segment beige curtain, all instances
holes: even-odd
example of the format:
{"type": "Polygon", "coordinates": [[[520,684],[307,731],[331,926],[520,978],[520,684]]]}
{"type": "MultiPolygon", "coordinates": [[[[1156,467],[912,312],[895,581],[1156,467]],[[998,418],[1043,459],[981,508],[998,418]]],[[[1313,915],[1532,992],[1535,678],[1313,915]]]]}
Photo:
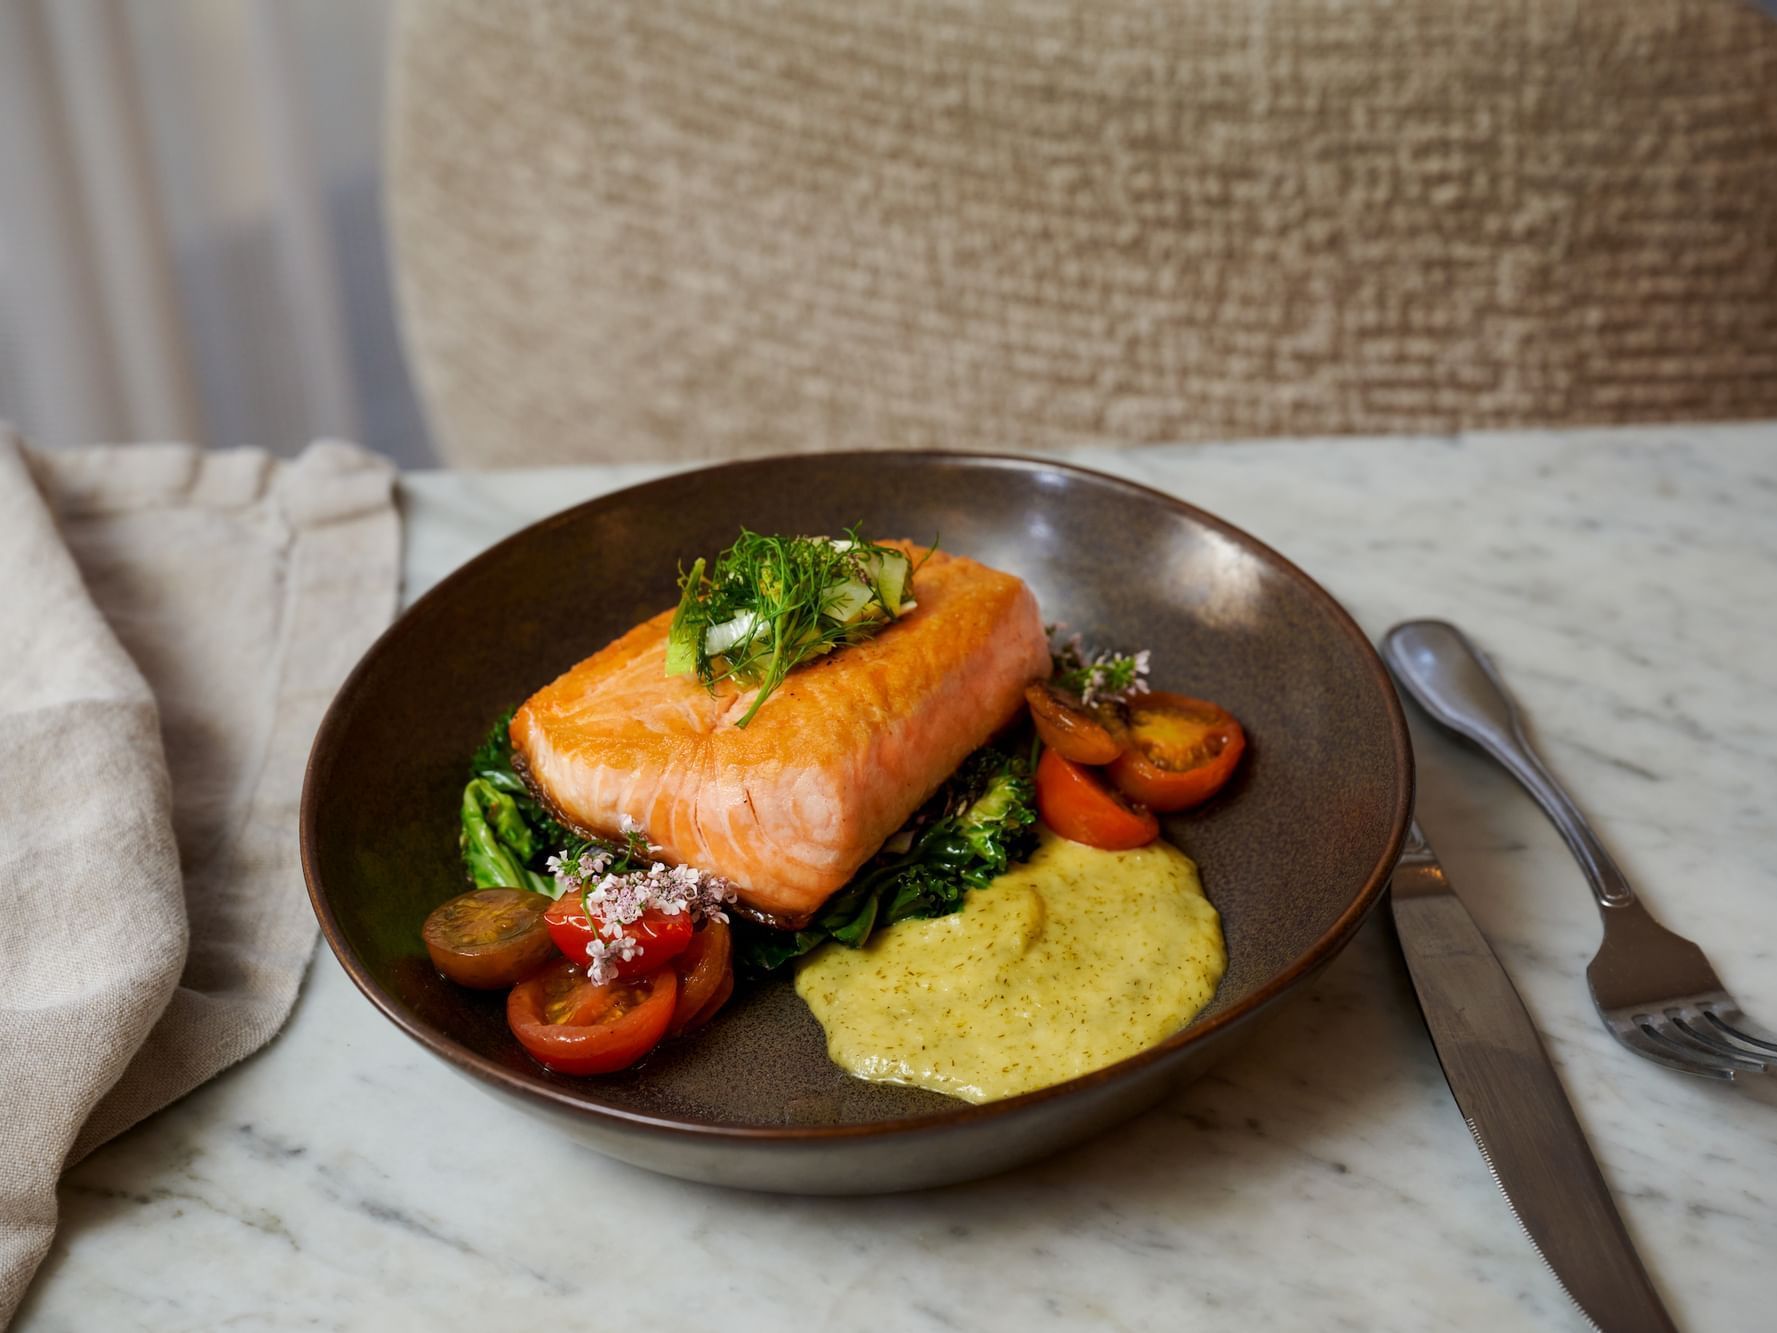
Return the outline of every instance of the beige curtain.
{"type": "Polygon", "coordinates": [[[287,455],[319,435],[353,437],[409,463],[430,457],[394,336],[379,208],[381,102],[388,12],[383,0],[7,0],[0,4],[0,412],[45,445],[154,439],[264,445],[287,455]]]}

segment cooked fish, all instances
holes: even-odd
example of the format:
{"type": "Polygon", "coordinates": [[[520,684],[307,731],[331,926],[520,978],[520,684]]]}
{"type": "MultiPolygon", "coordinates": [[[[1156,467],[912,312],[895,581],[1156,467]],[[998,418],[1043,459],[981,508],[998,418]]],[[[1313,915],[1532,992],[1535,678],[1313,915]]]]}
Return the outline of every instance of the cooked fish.
{"type": "MultiPolygon", "coordinates": [[[[727,877],[746,906],[783,924],[800,924],[853,875],[972,752],[1018,713],[1026,683],[1049,672],[1048,645],[1034,596],[1020,579],[959,556],[934,551],[917,570],[915,608],[874,637],[793,671],[744,729],[736,726],[757,691],[720,684],[715,695],[693,677],[664,674],[670,610],[643,622],[533,695],[512,718],[511,739],[534,787],[563,819],[589,833],[616,836],[626,816],[644,825],[663,858],[727,877]]],[[[907,543],[893,543],[919,559],[925,552],[907,543]]]]}

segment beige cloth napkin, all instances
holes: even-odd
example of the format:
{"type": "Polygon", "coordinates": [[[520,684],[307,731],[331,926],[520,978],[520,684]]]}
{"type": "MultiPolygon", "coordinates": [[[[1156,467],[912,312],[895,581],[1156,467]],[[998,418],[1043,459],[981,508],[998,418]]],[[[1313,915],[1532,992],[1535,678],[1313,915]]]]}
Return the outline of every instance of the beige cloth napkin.
{"type": "Polygon", "coordinates": [[[266,1043],[288,1015],[317,936],[297,861],[296,817],[307,748],[333,690],[396,609],[400,537],[389,466],[352,446],[320,442],[289,463],[252,449],[215,453],[169,444],[36,453],[0,427],[0,956],[0,1326],[9,1321],[54,1232],[57,1178],[66,1166],[266,1043]]]}

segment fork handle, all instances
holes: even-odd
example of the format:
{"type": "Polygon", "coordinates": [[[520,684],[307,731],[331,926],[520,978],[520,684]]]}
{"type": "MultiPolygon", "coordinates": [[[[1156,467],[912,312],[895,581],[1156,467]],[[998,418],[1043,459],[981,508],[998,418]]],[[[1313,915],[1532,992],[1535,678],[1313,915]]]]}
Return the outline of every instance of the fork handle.
{"type": "Polygon", "coordinates": [[[1634,892],[1579,810],[1536,753],[1526,735],[1516,705],[1491,663],[1455,626],[1434,619],[1399,623],[1383,639],[1384,656],[1398,681],[1433,719],[1475,743],[1503,766],[1530,793],[1557,828],[1583,870],[1601,911],[1626,907],[1636,902],[1634,892]]]}

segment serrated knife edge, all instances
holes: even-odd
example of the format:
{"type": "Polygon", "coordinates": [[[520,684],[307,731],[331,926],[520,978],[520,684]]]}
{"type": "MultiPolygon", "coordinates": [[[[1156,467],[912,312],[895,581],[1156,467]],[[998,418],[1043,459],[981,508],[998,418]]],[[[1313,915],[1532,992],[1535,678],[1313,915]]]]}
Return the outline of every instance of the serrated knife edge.
{"type": "Polygon", "coordinates": [[[1553,1278],[1570,1303],[1591,1328],[1604,1332],[1563,1280],[1525,1223],[1498,1173],[1484,1138],[1473,1120],[1465,1116],[1464,1121],[1488,1170],[1489,1174],[1512,1214],[1513,1218],[1545,1269],[1553,1278]]]}

